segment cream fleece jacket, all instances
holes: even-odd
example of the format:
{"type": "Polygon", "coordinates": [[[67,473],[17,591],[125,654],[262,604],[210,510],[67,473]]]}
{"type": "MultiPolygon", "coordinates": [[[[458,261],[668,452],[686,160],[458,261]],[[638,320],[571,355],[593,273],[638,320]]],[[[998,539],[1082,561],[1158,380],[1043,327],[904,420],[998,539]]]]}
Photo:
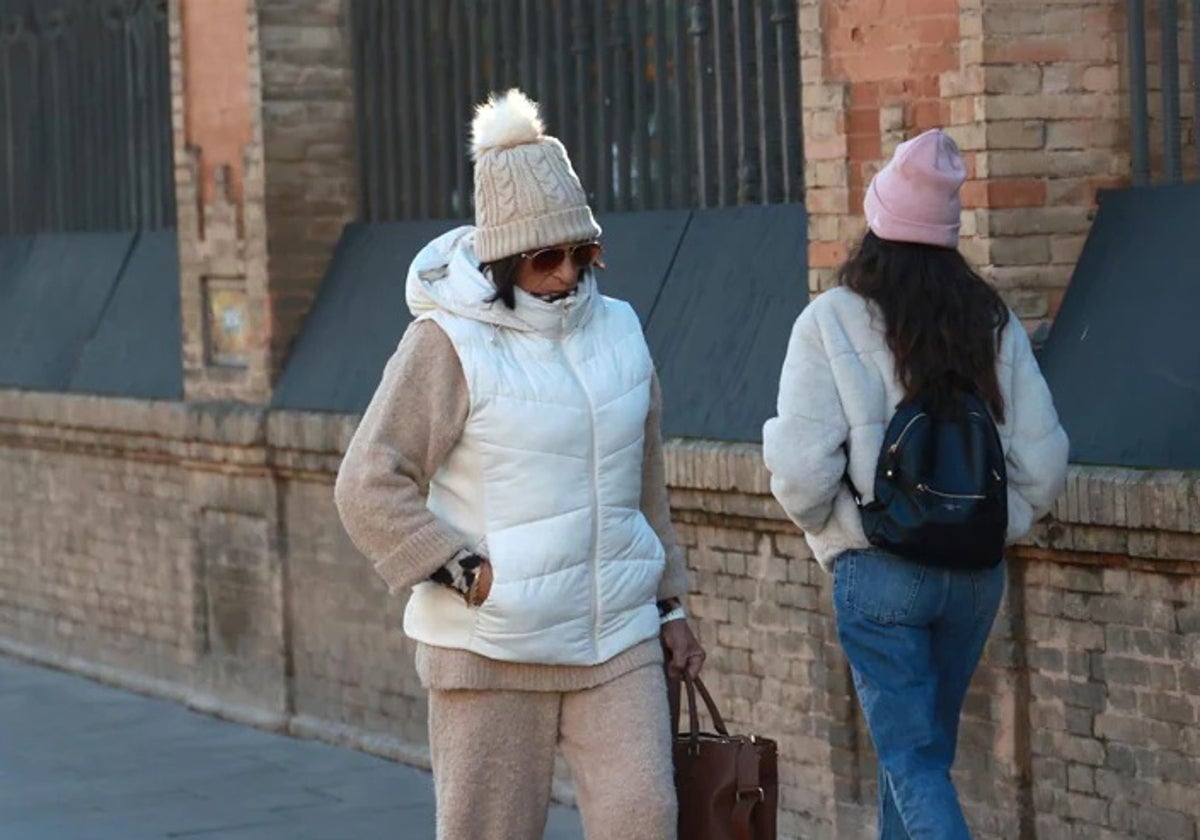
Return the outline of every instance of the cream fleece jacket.
{"type": "MultiPolygon", "coordinates": [[[[771,475],[771,491],[789,516],[803,530],[816,558],[827,571],[842,551],[868,547],[857,505],[843,479],[846,471],[869,502],[879,453],[887,425],[905,393],[894,371],[894,360],[886,342],[882,312],[864,298],[845,288],[836,288],[820,295],[802,311],[793,329],[781,377],[777,415],[764,425],[764,458],[771,475]]],[[[1013,313],[1003,331],[997,361],[999,382],[1006,409],[1006,421],[998,426],[1008,470],[1009,542],[1022,538],[1052,506],[1065,482],[1069,443],[1020,320],[1013,313]]]]}

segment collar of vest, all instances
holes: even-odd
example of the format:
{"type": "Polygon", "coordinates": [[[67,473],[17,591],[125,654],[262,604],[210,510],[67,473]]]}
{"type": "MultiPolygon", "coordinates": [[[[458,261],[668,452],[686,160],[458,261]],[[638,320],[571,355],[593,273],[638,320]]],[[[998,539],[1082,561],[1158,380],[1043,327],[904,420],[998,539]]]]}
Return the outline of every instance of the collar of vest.
{"type": "Polygon", "coordinates": [[[407,302],[414,317],[439,310],[501,328],[560,337],[573,332],[585,323],[597,304],[598,293],[593,271],[586,272],[575,294],[553,302],[542,300],[519,289],[515,293],[516,308],[510,311],[501,301],[488,302],[495,289],[489,278],[480,271],[473,245],[475,227],[463,226],[442,235],[428,244],[418,253],[409,270],[406,287],[407,302]]]}

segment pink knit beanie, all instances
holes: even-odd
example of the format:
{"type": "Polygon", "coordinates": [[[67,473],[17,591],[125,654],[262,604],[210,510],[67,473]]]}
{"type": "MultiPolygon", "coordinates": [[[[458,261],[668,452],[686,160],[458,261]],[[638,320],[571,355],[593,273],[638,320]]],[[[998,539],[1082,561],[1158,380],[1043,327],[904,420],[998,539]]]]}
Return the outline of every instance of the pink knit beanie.
{"type": "Polygon", "coordinates": [[[874,176],[867,190],[864,206],[868,227],[881,239],[953,248],[957,246],[961,211],[959,190],[965,178],[965,168],[959,149],[952,139],[940,130],[933,129],[900,144],[890,162],[874,176]]]}

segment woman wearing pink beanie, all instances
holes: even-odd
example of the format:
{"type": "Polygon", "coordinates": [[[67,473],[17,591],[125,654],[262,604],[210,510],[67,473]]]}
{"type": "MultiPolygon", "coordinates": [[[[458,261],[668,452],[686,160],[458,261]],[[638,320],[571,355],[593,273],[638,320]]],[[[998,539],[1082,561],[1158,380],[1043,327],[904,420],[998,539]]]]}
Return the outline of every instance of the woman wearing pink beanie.
{"type": "Polygon", "coordinates": [[[903,143],[869,186],[863,205],[869,229],[838,273],[840,285],[807,305],[794,327],[781,377],[777,415],[764,426],[764,455],[775,497],[802,530],[820,566],[833,574],[837,630],[879,758],[879,838],[960,840],[971,837],[950,775],[963,703],[1006,587],[1004,549],[1050,509],[1064,482],[1068,443],[1021,322],[957,251],[964,163],[952,139],[935,129],[903,143]]]}

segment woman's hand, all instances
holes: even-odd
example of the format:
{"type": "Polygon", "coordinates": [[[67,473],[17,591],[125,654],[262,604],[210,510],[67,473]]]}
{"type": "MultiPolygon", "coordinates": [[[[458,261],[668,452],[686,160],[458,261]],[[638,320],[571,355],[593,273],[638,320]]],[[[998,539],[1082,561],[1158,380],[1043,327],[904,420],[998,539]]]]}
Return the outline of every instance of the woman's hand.
{"type": "Polygon", "coordinates": [[[686,619],[676,619],[662,625],[660,633],[661,640],[668,656],[667,666],[669,675],[677,678],[686,673],[693,678],[698,676],[706,658],[706,654],[690,628],[686,619]]]}

